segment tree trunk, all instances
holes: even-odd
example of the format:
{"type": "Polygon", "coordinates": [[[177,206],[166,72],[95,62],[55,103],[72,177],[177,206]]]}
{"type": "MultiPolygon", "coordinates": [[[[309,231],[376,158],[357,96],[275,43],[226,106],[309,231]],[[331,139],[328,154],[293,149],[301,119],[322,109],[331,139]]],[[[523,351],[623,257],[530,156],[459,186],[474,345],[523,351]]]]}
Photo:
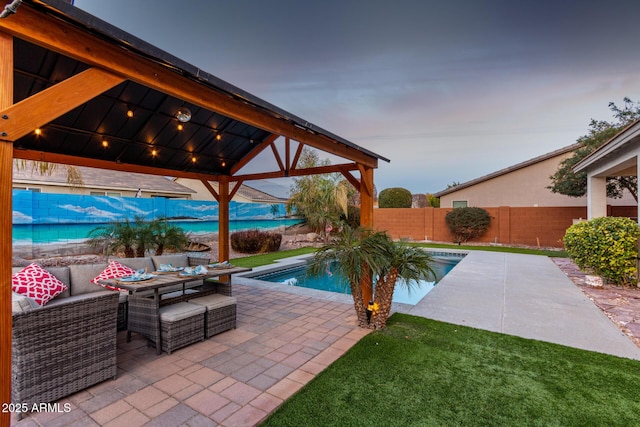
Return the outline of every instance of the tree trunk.
{"type": "Polygon", "coordinates": [[[359,283],[350,283],[351,291],[354,302],[354,307],[358,318],[358,322],[359,326],[363,328],[367,328],[368,326],[366,311],[366,305],[363,299],[362,290],[359,283]]]}
{"type": "Polygon", "coordinates": [[[398,272],[396,268],[391,268],[388,274],[378,280],[375,288],[374,303],[378,305],[378,310],[372,315],[371,326],[375,329],[381,329],[386,326],[386,322],[389,316],[391,309],[393,295],[396,281],[398,276],[398,272]]]}
{"type": "Polygon", "coordinates": [[[130,246],[125,246],[124,249],[124,253],[126,258],[133,258],[135,253],[134,252],[133,248],[130,246]]]}

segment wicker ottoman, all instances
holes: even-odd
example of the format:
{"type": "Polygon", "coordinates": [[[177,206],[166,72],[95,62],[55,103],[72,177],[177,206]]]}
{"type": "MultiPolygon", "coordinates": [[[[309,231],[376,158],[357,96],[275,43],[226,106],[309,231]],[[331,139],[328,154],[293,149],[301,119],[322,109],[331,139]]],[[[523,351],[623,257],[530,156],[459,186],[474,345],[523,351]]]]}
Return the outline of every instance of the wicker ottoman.
{"type": "Polygon", "coordinates": [[[205,337],[209,338],[217,334],[227,330],[236,328],[236,298],[220,294],[212,294],[207,296],[189,300],[189,303],[198,305],[206,309],[205,333],[205,337]]]}
{"type": "Polygon", "coordinates": [[[162,350],[170,354],[175,350],[193,343],[205,340],[204,336],[205,314],[206,310],[203,306],[186,302],[181,302],[161,307],[159,310],[161,331],[162,350]]]}

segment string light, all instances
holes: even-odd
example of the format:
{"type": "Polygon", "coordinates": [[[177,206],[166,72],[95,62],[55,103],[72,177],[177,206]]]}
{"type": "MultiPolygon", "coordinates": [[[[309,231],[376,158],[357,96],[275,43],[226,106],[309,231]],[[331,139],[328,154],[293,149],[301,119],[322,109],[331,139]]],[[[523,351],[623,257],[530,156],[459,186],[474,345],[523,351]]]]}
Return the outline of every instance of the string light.
{"type": "Polygon", "coordinates": [[[157,156],[157,151],[156,149],[152,149],[151,154],[153,157],[157,156]]]}
{"type": "Polygon", "coordinates": [[[40,136],[42,132],[40,128],[36,128],[34,131],[35,135],[40,136]]]}
{"type": "Polygon", "coordinates": [[[180,122],[177,126],[178,131],[182,131],[184,128],[183,124],[181,123],[180,122]]]}
{"type": "Polygon", "coordinates": [[[222,135],[218,133],[215,138],[216,140],[220,141],[222,139],[222,135]]]}
{"type": "Polygon", "coordinates": [[[106,148],[109,146],[109,142],[105,139],[103,139],[102,141],[102,145],[105,149],[106,148]]]}
{"type": "Polygon", "coordinates": [[[128,109],[127,113],[127,117],[132,118],[133,118],[134,114],[134,111],[132,109],[128,109]]]}
{"type": "Polygon", "coordinates": [[[193,157],[191,159],[193,163],[196,163],[197,159],[195,156],[191,156],[193,157]]]}

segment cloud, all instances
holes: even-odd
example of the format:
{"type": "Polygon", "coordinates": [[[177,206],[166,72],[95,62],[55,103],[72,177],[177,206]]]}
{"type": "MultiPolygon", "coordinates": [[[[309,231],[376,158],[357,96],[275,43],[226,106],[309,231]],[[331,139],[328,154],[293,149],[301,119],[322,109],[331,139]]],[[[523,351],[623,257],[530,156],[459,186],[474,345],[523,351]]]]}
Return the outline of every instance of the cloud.
{"type": "Polygon", "coordinates": [[[33,217],[31,216],[26,215],[21,212],[17,211],[12,211],[12,222],[15,224],[31,224],[33,221],[33,217]]]}
{"type": "Polygon", "coordinates": [[[119,217],[120,215],[116,213],[103,210],[96,208],[92,206],[88,207],[84,207],[73,205],[68,204],[64,205],[59,205],[58,208],[81,214],[99,218],[106,218],[115,219],[119,217]]]}

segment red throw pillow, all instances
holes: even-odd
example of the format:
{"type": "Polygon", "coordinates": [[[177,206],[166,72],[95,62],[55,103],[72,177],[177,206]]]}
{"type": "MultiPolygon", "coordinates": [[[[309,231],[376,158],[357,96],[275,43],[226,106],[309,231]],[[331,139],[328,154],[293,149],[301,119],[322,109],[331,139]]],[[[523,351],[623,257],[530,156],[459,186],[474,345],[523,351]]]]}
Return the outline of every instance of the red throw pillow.
{"type": "Polygon", "coordinates": [[[12,290],[17,293],[32,298],[38,305],[42,306],[55,297],[67,289],[67,286],[47,270],[36,264],[34,262],[17,273],[12,275],[12,290]]]}
{"type": "Polygon", "coordinates": [[[121,289],[99,283],[100,280],[104,280],[118,278],[133,275],[137,271],[129,267],[125,266],[114,260],[111,260],[109,264],[98,276],[91,280],[91,282],[104,287],[107,289],[121,291],[121,289]]]}

